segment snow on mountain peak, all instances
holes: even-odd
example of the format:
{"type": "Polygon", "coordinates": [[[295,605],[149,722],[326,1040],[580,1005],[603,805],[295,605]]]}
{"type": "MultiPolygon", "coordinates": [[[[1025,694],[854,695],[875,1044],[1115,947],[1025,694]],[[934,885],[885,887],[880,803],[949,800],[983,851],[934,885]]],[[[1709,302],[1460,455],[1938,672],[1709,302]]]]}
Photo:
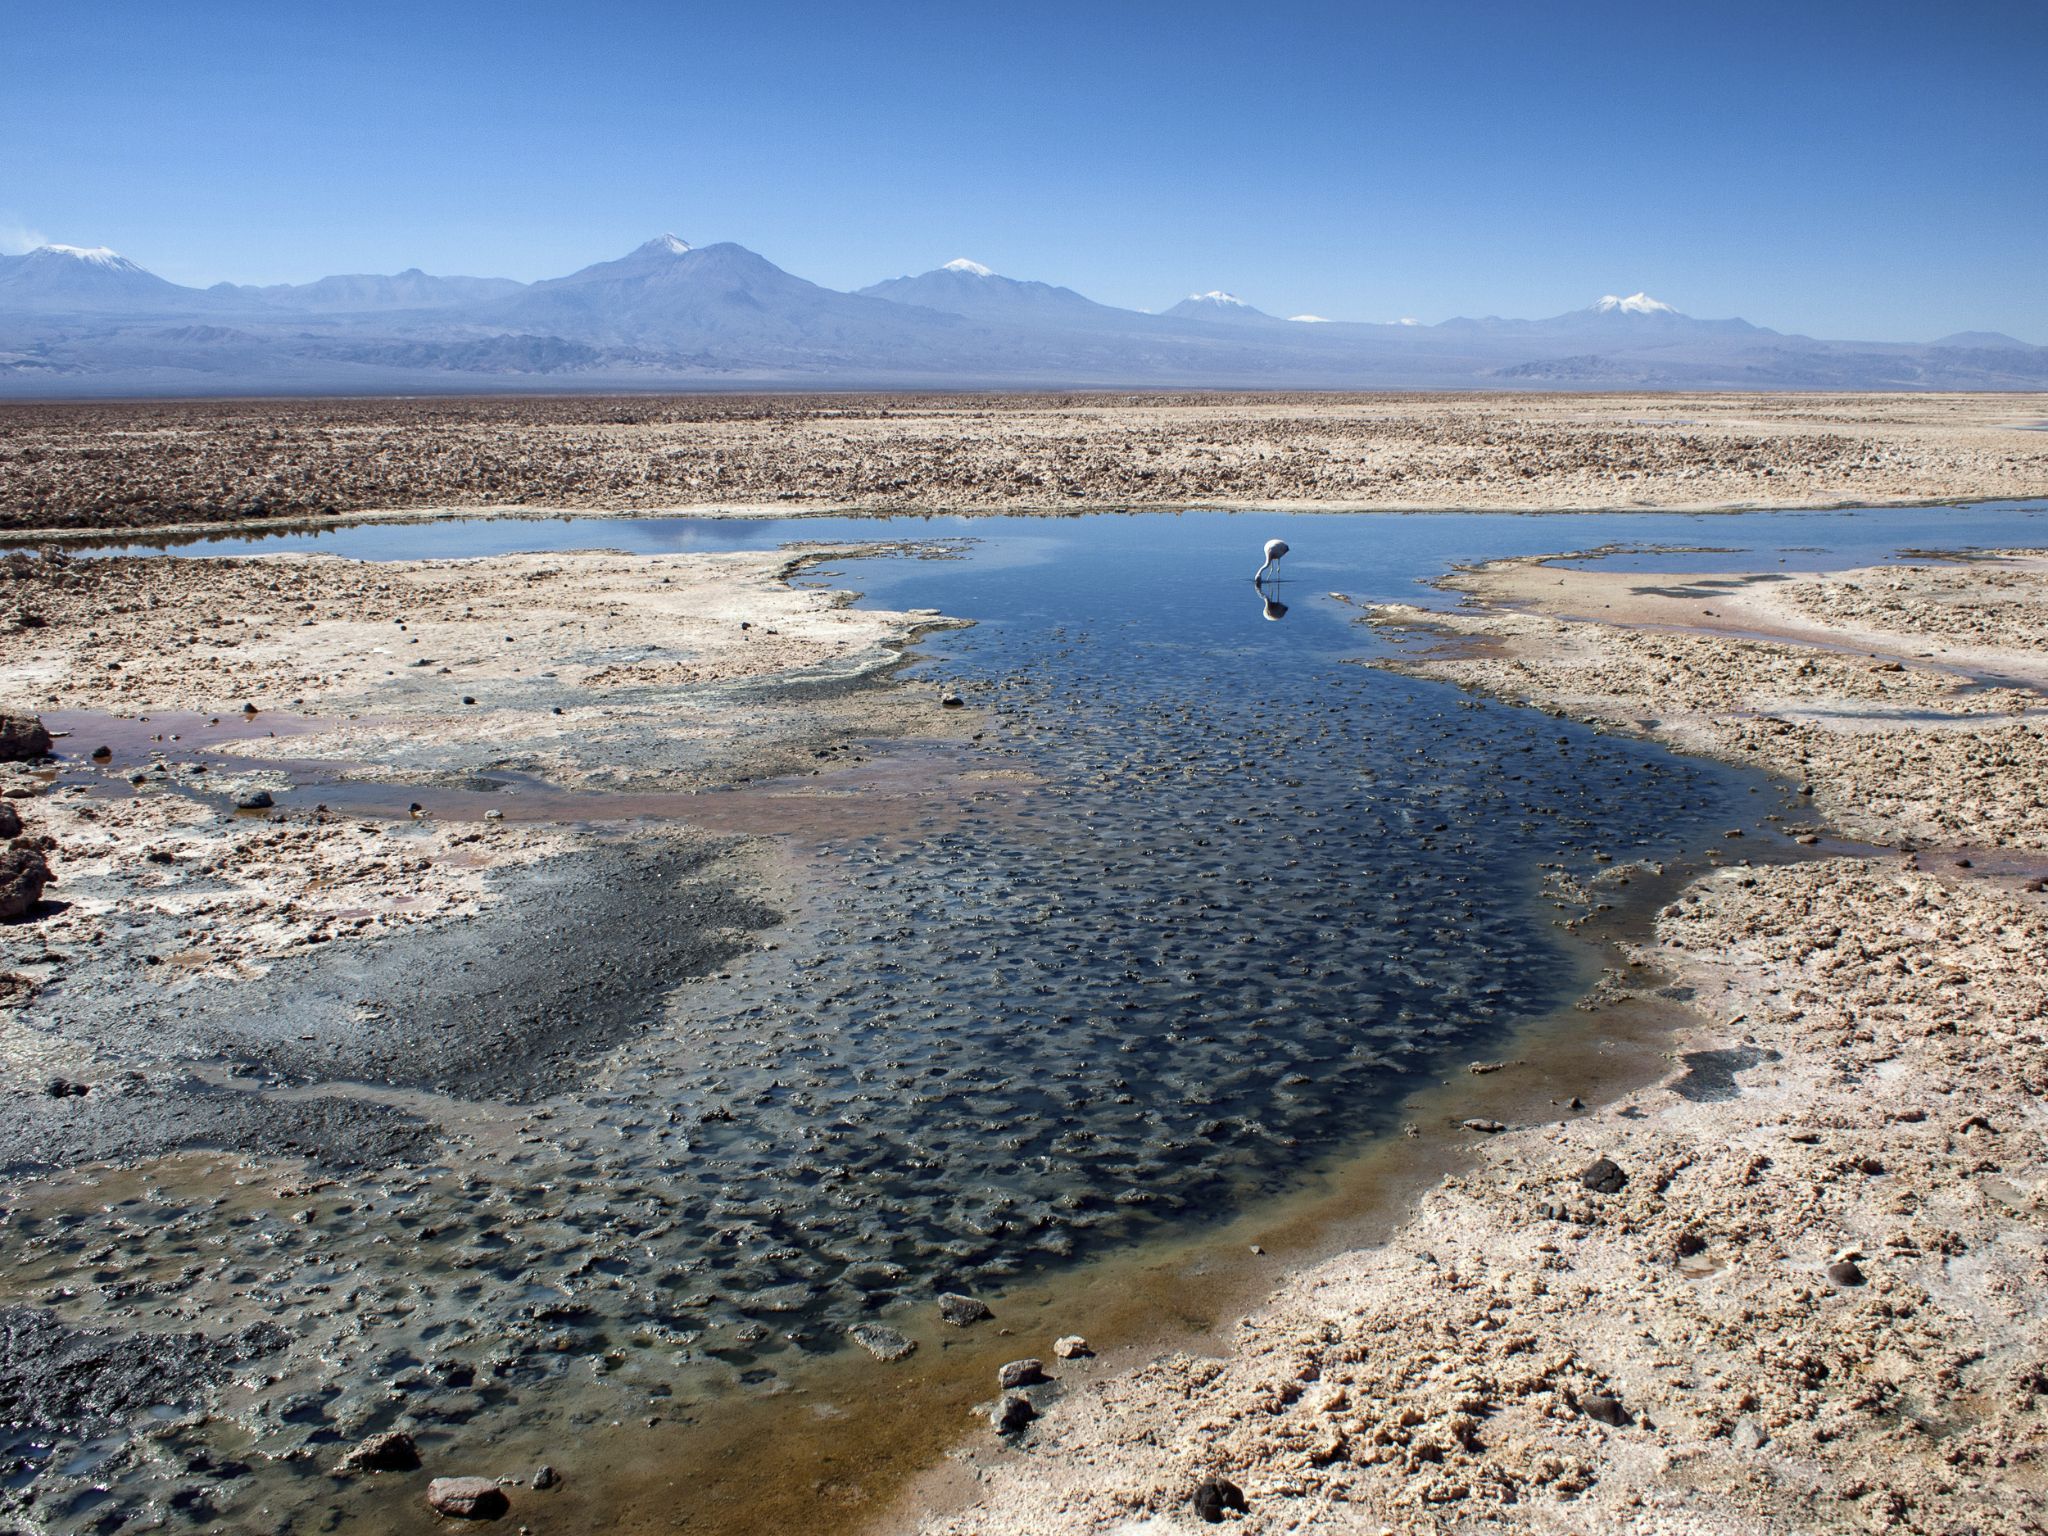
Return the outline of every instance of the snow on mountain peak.
{"type": "Polygon", "coordinates": [[[1214,290],[1207,292],[1188,295],[1190,301],[1249,308],[1246,302],[1232,294],[1221,290],[1214,290]]]}
{"type": "Polygon", "coordinates": [[[663,250],[670,254],[678,256],[689,253],[692,249],[691,245],[674,234],[669,232],[664,233],[648,242],[646,248],[663,250]]]}
{"type": "Polygon", "coordinates": [[[944,264],[941,270],[966,274],[978,277],[988,277],[994,275],[991,268],[965,257],[952,260],[944,264]]]}
{"type": "Polygon", "coordinates": [[[1605,295],[1592,307],[1595,312],[1604,313],[1657,314],[1677,314],[1676,310],[1671,306],[1654,299],[1645,292],[1639,291],[1627,297],[1605,295]]]}
{"type": "Polygon", "coordinates": [[[55,243],[47,243],[37,248],[38,251],[66,257],[95,266],[116,270],[133,270],[135,265],[109,247],[84,247],[55,243]]]}

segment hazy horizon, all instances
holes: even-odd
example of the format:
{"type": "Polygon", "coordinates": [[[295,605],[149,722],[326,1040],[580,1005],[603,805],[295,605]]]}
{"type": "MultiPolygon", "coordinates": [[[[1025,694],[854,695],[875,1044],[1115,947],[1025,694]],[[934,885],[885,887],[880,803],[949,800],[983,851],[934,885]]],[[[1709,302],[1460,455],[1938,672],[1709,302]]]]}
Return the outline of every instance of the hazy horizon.
{"type": "Polygon", "coordinates": [[[1306,4],[1276,22],[1217,5],[1037,6],[1027,15],[924,5],[867,13],[776,4],[740,19],[707,9],[614,5],[572,26],[546,7],[368,5],[343,13],[162,9],[118,3],[89,13],[15,12],[16,76],[0,112],[13,172],[0,196],[0,242],[108,245],[174,282],[272,283],[406,269],[535,280],[618,255],[664,229],[700,245],[731,239],[822,285],[846,291],[964,257],[1126,308],[1158,310],[1188,294],[1222,288],[1271,313],[1357,320],[1551,315],[1642,289],[1684,311],[1819,336],[1928,338],[1974,329],[2048,341],[2048,295],[2034,271],[2048,223],[2036,156],[2048,102],[2033,84],[2048,53],[2048,19],[2035,7],[1977,3],[1930,16],[1909,5],[1636,9],[1596,3],[1547,12],[1487,3],[1409,10],[1306,4]]]}

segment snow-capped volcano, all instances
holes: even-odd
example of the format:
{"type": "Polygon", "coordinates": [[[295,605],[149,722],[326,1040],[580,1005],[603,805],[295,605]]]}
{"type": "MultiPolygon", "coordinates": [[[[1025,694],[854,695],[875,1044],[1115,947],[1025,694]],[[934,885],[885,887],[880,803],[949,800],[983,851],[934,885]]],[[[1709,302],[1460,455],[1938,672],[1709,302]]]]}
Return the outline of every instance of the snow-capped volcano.
{"type": "Polygon", "coordinates": [[[1626,297],[1606,294],[1590,307],[1594,313],[1660,314],[1677,315],[1675,308],[1651,297],[1645,292],[1639,291],[1626,297]]]}
{"type": "Polygon", "coordinates": [[[887,280],[859,290],[859,295],[994,323],[1033,326],[1051,325],[1092,329],[1124,319],[1123,313],[1095,303],[1066,288],[1001,276],[984,264],[962,257],[920,275],[887,280]]]}
{"type": "Polygon", "coordinates": [[[694,248],[690,244],[669,231],[664,233],[645,243],[640,249],[651,254],[664,252],[671,255],[686,255],[694,248]]]}
{"type": "Polygon", "coordinates": [[[202,309],[212,302],[205,296],[162,279],[109,248],[50,243],[41,245],[19,256],[0,257],[0,309],[145,310],[175,302],[202,309]]]}
{"type": "Polygon", "coordinates": [[[146,270],[107,247],[85,247],[49,242],[26,253],[31,256],[46,255],[80,262],[95,267],[117,272],[140,273],[146,270]]]}
{"type": "Polygon", "coordinates": [[[1211,290],[1190,295],[1164,312],[1165,316],[1216,322],[1234,323],[1253,321],[1283,325],[1287,323],[1265,313],[1235,295],[1223,290],[1211,290]]]}

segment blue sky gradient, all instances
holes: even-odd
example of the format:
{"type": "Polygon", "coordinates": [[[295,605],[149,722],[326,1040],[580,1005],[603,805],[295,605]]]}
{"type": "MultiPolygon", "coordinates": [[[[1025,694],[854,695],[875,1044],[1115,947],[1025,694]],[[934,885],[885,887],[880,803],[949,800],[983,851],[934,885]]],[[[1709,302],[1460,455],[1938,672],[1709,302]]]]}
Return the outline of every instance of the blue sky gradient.
{"type": "Polygon", "coordinates": [[[2035,3],[1515,4],[1155,4],[1148,0],[1024,4],[491,4],[0,3],[0,240],[108,244],[178,282],[283,281],[404,267],[529,278],[560,274],[671,229],[696,243],[735,239],[813,281],[850,288],[969,255],[1007,274],[1064,283],[1104,302],[1159,309],[1192,291],[1223,287],[1272,312],[1373,320],[1465,314],[1546,315],[1640,287],[1684,310],[1832,337],[1916,339],[1977,327],[2048,340],[2048,5],[2035,3]]]}

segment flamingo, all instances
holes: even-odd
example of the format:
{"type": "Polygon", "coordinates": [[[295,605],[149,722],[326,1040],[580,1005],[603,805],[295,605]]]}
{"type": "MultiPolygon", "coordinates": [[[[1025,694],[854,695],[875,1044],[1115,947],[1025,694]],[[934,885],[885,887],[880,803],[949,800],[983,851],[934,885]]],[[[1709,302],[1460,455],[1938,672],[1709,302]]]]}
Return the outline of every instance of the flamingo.
{"type": "Polygon", "coordinates": [[[1264,546],[1265,562],[1255,574],[1255,584],[1262,584],[1269,570],[1276,568],[1278,563],[1289,551],[1289,547],[1282,539],[1269,539],[1264,546]]]}

